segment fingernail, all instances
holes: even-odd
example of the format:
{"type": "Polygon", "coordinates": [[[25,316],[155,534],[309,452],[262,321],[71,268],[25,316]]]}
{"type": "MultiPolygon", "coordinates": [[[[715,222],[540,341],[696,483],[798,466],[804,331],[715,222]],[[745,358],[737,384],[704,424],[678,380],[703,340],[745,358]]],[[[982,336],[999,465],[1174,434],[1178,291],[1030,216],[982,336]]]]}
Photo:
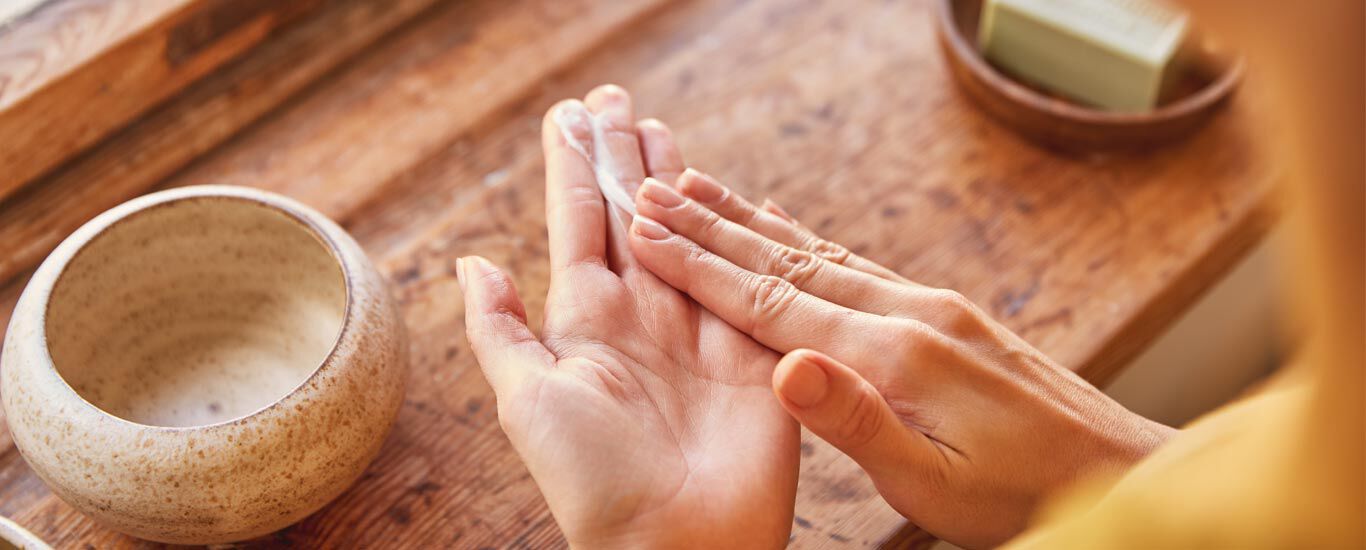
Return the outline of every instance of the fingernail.
{"type": "Polygon", "coordinates": [[[559,104],[554,113],[554,120],[566,142],[581,153],[586,155],[591,146],[592,134],[590,115],[586,108],[581,102],[573,101],[564,101],[559,104]]]}
{"type": "Polygon", "coordinates": [[[763,209],[780,217],[791,223],[797,223],[796,219],[780,206],[769,199],[766,198],[763,203],[762,207],[763,209]]]}
{"type": "Polygon", "coordinates": [[[828,376],[823,368],[808,356],[802,355],[790,363],[780,385],[780,390],[787,401],[799,407],[806,408],[818,405],[824,398],[828,389],[828,376]]]}
{"type": "Polygon", "coordinates": [[[555,115],[557,118],[557,122],[566,121],[578,122],[584,118],[587,114],[586,107],[580,102],[572,100],[568,100],[562,102],[557,105],[555,115]]]}
{"type": "Polygon", "coordinates": [[[464,258],[456,258],[456,275],[458,284],[463,293],[465,289],[464,258]]]}
{"type": "Polygon", "coordinates": [[[646,239],[659,241],[667,239],[671,232],[663,225],[651,219],[641,216],[636,216],[632,224],[632,230],[637,234],[646,239]]]}
{"type": "Polygon", "coordinates": [[[615,100],[626,97],[628,94],[624,88],[618,85],[609,83],[601,85],[590,91],[589,96],[598,95],[615,100]]]}
{"type": "Polygon", "coordinates": [[[657,181],[652,178],[647,178],[642,186],[643,188],[643,196],[648,200],[656,204],[665,208],[673,208],[682,205],[685,201],[684,197],[672,188],[657,181]]]}
{"type": "Polygon", "coordinates": [[[669,128],[660,120],[653,118],[649,118],[636,123],[639,128],[645,128],[658,131],[668,132],[669,128]]]}
{"type": "Polygon", "coordinates": [[[695,200],[708,204],[716,204],[726,197],[727,191],[725,187],[699,172],[689,168],[684,173],[682,178],[684,193],[695,200]]]}

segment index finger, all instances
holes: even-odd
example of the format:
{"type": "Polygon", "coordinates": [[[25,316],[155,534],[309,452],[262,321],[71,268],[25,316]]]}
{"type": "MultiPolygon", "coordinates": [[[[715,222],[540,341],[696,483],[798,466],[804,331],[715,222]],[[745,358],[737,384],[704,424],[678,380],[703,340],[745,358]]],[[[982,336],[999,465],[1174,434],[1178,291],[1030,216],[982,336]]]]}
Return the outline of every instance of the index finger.
{"type": "Polygon", "coordinates": [[[844,362],[865,367],[884,365],[894,342],[872,342],[877,339],[902,333],[896,328],[908,321],[850,309],[804,292],[782,277],[752,273],[701,247],[685,237],[671,232],[667,227],[645,216],[636,216],[631,229],[631,247],[643,264],[660,279],[688,295],[723,320],[771,349],[784,353],[800,348],[818,349],[844,362]]]}
{"type": "Polygon", "coordinates": [[[593,144],[592,127],[587,108],[578,100],[567,100],[558,103],[548,111],[543,121],[542,132],[543,151],[546,163],[546,213],[549,251],[554,278],[574,264],[591,263],[606,267],[606,210],[590,160],[593,144]]]}

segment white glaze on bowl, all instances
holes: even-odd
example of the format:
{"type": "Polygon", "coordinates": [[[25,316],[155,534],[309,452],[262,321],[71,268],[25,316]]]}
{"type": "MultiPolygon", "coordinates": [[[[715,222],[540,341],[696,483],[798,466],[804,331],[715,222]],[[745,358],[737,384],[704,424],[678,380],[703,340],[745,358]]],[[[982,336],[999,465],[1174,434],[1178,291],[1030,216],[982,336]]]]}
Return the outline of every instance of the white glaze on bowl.
{"type": "Polygon", "coordinates": [[[0,376],[0,392],[14,441],[32,468],[62,499],[110,527],[144,538],[172,543],[209,543],[242,540],[280,529],[316,510],[351,485],[377,453],[398,411],[406,377],[406,349],[402,326],[382,279],[353,240],[339,227],[311,209],[277,195],[235,187],[207,186],[170,190],[135,199],[97,217],[64,241],[35,273],[17,305],[6,336],[0,376]]]}

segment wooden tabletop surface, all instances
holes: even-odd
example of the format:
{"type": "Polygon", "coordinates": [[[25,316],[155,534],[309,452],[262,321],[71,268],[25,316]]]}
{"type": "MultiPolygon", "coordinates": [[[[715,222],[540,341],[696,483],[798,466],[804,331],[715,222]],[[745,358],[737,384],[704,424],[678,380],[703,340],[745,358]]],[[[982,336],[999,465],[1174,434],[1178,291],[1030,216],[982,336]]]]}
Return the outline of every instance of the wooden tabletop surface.
{"type": "MultiPolygon", "coordinates": [[[[264,188],[300,199],[344,224],[391,280],[409,327],[412,364],[407,400],[384,450],[358,483],[317,514],[253,545],[465,547],[544,547],[564,544],[535,486],[497,425],[493,398],[467,346],[453,264],[459,255],[482,254],[512,273],[537,324],[548,282],[539,117],[554,101],[611,81],[632,90],[640,113],[672,124],[688,161],[756,199],[770,197],[820,233],[925,284],[956,288],[1049,355],[1099,384],[1109,379],[1262,237],[1275,215],[1269,206],[1276,169],[1256,150],[1251,88],[1246,86],[1225,114],[1187,140],[1153,152],[1067,156],[1034,147],[984,117],[953,88],[937,50],[928,0],[695,0],[691,1],[335,0],[318,18],[273,39],[0,205],[0,274],[13,276],[0,291],[0,312],[6,319],[33,264],[79,223],[125,199],[159,188],[205,183],[229,183],[264,188]]],[[[807,434],[792,542],[796,547],[921,546],[932,540],[892,512],[853,463],[807,434]]],[[[58,547],[133,547],[150,545],[98,526],[52,495],[26,465],[0,427],[0,515],[8,516],[58,547]]]]}

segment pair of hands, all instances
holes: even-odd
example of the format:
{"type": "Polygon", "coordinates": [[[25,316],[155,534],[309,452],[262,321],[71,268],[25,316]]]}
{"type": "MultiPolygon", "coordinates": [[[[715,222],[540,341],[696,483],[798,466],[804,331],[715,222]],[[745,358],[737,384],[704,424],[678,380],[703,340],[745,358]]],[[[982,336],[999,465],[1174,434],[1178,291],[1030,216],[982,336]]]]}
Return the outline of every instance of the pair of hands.
{"type": "Polygon", "coordinates": [[[706,175],[686,169],[669,129],[657,121],[636,122],[628,94],[606,85],[591,92],[580,105],[560,103],[546,116],[543,127],[552,278],[540,337],[531,331],[511,280],[483,258],[463,258],[457,271],[465,294],[467,332],[478,361],[497,396],[500,423],[535,478],[566,537],[574,546],[781,546],[788,541],[799,465],[799,423],[858,461],[891,505],[923,529],[967,547],[997,544],[1021,531],[1041,496],[1089,471],[1127,468],[1166,439],[1169,429],[1132,414],[1016,337],[956,293],[917,285],[812,233],[770,202],[757,207],[706,175]],[[608,168],[625,182],[638,183],[635,219],[605,203],[596,183],[594,166],[579,150],[614,163],[608,168]],[[606,125],[595,154],[583,128],[557,128],[555,110],[585,108],[606,125]]]}

